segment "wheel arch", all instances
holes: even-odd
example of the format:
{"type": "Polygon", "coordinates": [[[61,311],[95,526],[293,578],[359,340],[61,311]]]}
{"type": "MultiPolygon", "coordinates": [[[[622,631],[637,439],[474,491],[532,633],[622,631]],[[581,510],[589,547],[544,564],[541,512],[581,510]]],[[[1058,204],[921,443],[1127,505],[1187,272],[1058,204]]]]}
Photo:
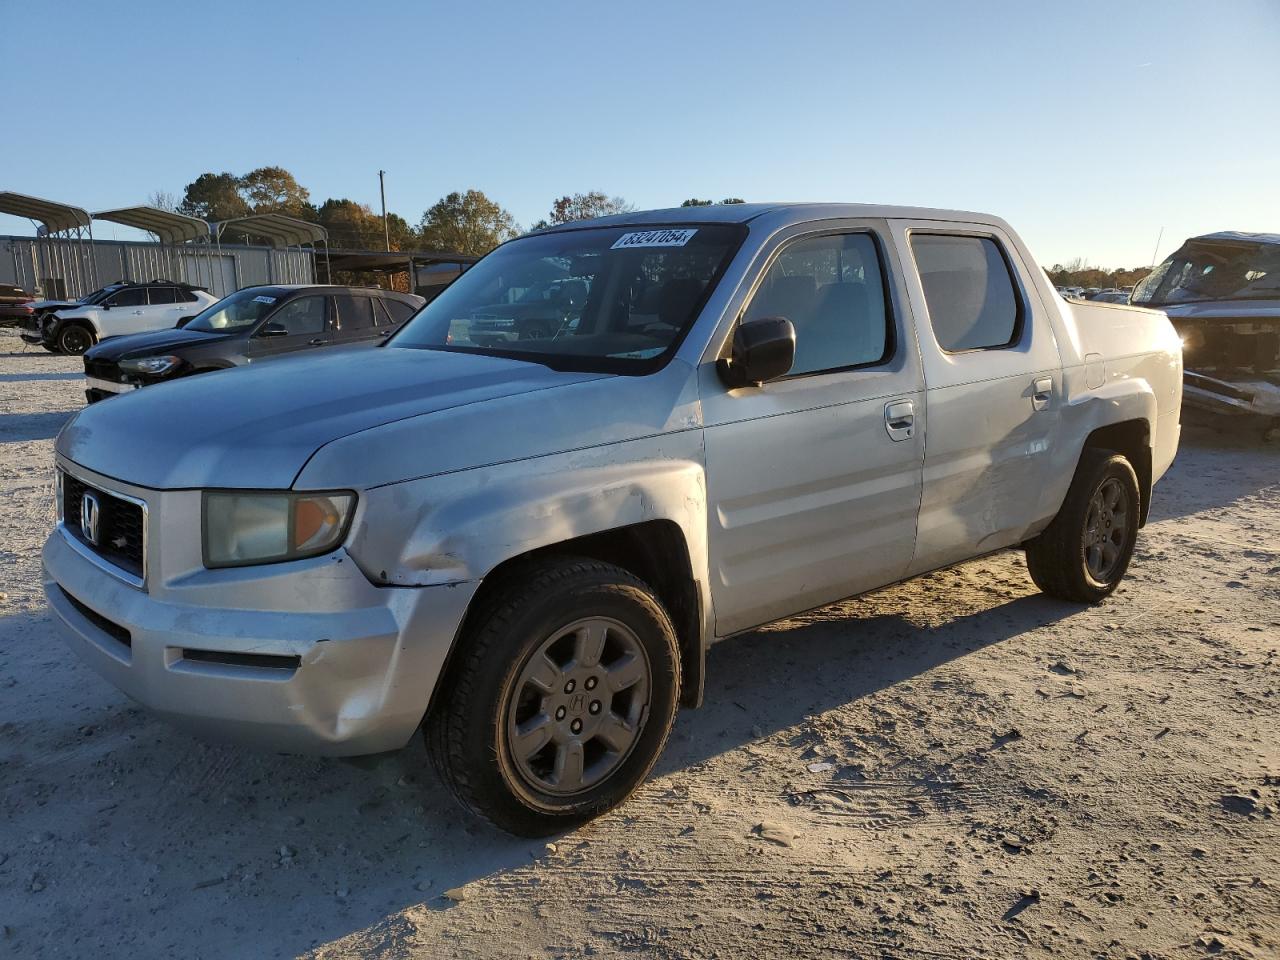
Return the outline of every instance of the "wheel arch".
{"type": "Polygon", "coordinates": [[[694,574],[688,545],[680,525],[668,519],[656,519],[591,533],[548,544],[506,558],[488,573],[471,599],[432,692],[431,703],[435,703],[437,693],[467,635],[483,612],[490,608],[491,600],[514,578],[540,560],[555,557],[584,557],[619,566],[651,587],[670,615],[677,636],[681,665],[681,704],[692,708],[702,704],[705,673],[704,615],[702,593],[694,574]]]}
{"type": "Polygon", "coordinates": [[[1138,479],[1140,498],[1139,527],[1146,525],[1152,498],[1152,455],[1151,446],[1152,430],[1150,422],[1144,418],[1133,418],[1095,428],[1085,439],[1081,454],[1086,450],[1094,449],[1109,450],[1124,456],[1133,467],[1138,479]]]}

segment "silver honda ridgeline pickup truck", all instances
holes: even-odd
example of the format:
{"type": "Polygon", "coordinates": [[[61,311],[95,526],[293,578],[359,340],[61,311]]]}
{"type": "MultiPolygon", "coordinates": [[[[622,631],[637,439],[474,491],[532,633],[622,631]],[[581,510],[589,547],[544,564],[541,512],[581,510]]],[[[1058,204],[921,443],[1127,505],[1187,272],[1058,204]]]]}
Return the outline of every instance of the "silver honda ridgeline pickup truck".
{"type": "Polygon", "coordinates": [[[155,712],[201,732],[275,750],[352,756],[401,748],[421,726],[443,777],[464,804],[509,831],[532,836],[561,830],[621,803],[653,767],[681,705],[701,702],[708,645],[768,622],[1005,547],[1024,548],[1032,580],[1049,595],[1086,604],[1104,600],[1123,577],[1158,480],[1174,458],[1180,432],[1180,340],[1159,311],[1062,301],[1015,233],[997,217],[874,205],[740,205],[633,213],[555,227],[508,242],[478,262],[378,350],[289,360],[166,384],[84,409],[59,434],[56,450],[57,524],[42,553],[48,600],[74,648],[102,675],[155,712]],[[571,279],[586,298],[558,325],[482,346],[467,335],[476,315],[571,279]]]}

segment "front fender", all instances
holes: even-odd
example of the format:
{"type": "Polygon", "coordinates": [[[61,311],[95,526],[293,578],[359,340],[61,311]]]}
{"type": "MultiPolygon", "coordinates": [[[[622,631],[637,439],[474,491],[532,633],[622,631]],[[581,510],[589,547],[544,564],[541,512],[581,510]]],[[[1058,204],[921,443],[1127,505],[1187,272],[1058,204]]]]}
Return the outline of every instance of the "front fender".
{"type": "Polygon", "coordinates": [[[363,492],[347,550],[374,583],[399,586],[420,586],[481,580],[499,564],[528,552],[579,537],[654,520],[674,521],[683,533],[695,579],[706,582],[707,555],[706,490],[700,430],[688,431],[399,483],[363,492]]]}

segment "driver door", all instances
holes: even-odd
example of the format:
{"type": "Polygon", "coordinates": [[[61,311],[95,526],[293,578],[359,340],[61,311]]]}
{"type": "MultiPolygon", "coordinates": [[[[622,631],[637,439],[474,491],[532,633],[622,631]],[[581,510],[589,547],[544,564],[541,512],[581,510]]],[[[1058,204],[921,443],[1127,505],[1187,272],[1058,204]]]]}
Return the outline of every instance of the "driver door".
{"type": "Polygon", "coordinates": [[[328,345],[333,340],[332,309],[329,297],[324,295],[307,295],[294,298],[266,317],[251,339],[248,354],[251,362],[328,345]],[[268,328],[285,330],[283,334],[269,335],[265,332],[268,328]]]}
{"type": "Polygon", "coordinates": [[[811,224],[795,228],[777,250],[737,320],[784,316],[796,327],[796,355],[790,374],[757,387],[727,388],[716,375],[714,363],[702,363],[701,374],[713,604],[718,637],[734,633],[896,581],[905,574],[914,549],[924,460],[923,377],[901,305],[906,299],[890,280],[889,245],[871,224],[855,222],[813,233],[811,224]]]}

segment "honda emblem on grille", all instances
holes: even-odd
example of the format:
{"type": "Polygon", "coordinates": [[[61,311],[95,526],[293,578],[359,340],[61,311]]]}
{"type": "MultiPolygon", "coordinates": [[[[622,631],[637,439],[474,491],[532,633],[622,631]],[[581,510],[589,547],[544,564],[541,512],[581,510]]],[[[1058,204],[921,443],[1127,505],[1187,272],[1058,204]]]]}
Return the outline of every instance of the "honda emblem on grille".
{"type": "Polygon", "coordinates": [[[100,503],[94,494],[86,492],[82,495],[80,514],[80,520],[82,532],[88,542],[96,546],[99,539],[100,503]]]}

